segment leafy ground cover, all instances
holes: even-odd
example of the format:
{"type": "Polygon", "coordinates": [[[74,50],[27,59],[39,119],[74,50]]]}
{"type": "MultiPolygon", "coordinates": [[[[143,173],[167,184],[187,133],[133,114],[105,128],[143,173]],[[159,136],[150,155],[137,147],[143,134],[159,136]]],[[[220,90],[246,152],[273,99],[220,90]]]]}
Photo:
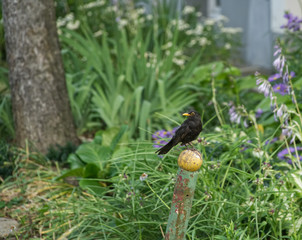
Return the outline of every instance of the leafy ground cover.
{"type": "MultiPolygon", "coordinates": [[[[169,213],[169,207],[171,203],[177,168],[177,156],[181,149],[176,149],[168,156],[161,158],[154,154],[154,148],[151,142],[119,142],[113,155],[106,160],[107,173],[95,178],[91,164],[86,164],[85,173],[81,178],[73,178],[70,170],[52,165],[41,156],[21,151],[16,162],[18,167],[11,178],[1,185],[1,215],[16,218],[22,225],[19,235],[31,239],[37,238],[52,239],[162,239],[169,213]]],[[[259,143],[256,138],[249,142],[249,137],[240,130],[223,124],[215,133],[204,133],[202,138],[195,145],[203,154],[204,162],[198,178],[187,237],[189,239],[287,239],[290,235],[292,239],[298,239],[301,222],[300,202],[301,192],[300,170],[277,158],[276,152],[270,152],[274,145],[263,142],[259,143]]],[[[103,155],[101,151],[92,156],[94,143],[91,143],[90,156],[89,160],[101,159],[103,155]]],[[[81,158],[81,148],[77,153],[81,158]]],[[[104,160],[97,162],[104,164],[104,160]]]]}

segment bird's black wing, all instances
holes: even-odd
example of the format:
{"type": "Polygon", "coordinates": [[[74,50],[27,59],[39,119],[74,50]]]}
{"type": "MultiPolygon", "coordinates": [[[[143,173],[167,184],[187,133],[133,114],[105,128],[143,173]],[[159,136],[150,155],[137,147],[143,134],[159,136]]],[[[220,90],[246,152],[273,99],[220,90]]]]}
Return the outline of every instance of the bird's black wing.
{"type": "Polygon", "coordinates": [[[190,128],[189,121],[186,120],[177,130],[175,133],[175,136],[174,134],[173,139],[176,144],[183,141],[187,136],[190,132],[190,128]]]}

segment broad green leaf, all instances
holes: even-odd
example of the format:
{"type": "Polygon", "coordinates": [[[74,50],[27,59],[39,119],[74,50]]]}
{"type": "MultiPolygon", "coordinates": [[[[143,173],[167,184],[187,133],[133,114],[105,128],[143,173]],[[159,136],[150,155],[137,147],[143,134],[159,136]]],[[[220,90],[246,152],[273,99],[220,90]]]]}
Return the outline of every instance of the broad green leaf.
{"type": "Polygon", "coordinates": [[[84,175],[84,167],[80,167],[82,168],[77,168],[69,170],[60,176],[54,179],[57,180],[64,179],[64,178],[72,176],[77,177],[83,177],[84,175]]]}
{"type": "Polygon", "coordinates": [[[126,125],[122,125],[119,132],[118,133],[113,139],[111,143],[111,148],[113,151],[116,147],[116,146],[120,140],[121,139],[128,128],[128,126],[126,125]]]}
{"type": "Polygon", "coordinates": [[[79,182],[80,187],[86,190],[88,190],[94,193],[95,194],[102,196],[108,189],[105,187],[101,186],[100,181],[93,179],[81,179],[79,182]]]}
{"type": "Polygon", "coordinates": [[[85,178],[97,178],[98,174],[98,173],[100,170],[100,169],[96,164],[92,163],[89,163],[85,166],[83,176],[85,178]]]}
{"type": "Polygon", "coordinates": [[[111,148],[110,148],[106,146],[101,146],[97,144],[93,143],[85,143],[80,146],[76,152],[76,153],[80,158],[83,162],[88,163],[93,163],[100,167],[101,171],[102,170],[104,165],[111,155],[111,148]]]}
{"type": "Polygon", "coordinates": [[[81,160],[76,154],[73,153],[69,155],[67,160],[68,164],[69,162],[70,164],[71,169],[75,169],[80,168],[85,166],[85,163],[82,161],[81,160]]]}

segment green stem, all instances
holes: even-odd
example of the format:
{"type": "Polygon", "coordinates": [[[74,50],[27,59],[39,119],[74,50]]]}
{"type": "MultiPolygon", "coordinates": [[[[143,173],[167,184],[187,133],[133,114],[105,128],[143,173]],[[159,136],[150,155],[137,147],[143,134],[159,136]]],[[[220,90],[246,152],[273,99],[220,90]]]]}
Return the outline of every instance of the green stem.
{"type": "Polygon", "coordinates": [[[146,183],[150,189],[159,199],[169,210],[170,208],[162,199],[153,189],[150,185],[148,181],[146,181],[146,183]]]}

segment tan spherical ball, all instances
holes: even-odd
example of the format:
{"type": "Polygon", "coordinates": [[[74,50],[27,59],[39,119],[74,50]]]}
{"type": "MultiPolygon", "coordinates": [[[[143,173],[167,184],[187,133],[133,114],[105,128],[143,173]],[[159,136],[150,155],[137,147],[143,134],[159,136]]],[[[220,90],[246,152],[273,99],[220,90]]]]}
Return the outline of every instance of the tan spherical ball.
{"type": "Polygon", "coordinates": [[[182,169],[193,172],[199,170],[203,162],[201,154],[199,151],[195,150],[185,149],[187,150],[182,151],[178,158],[178,164],[182,169]]]}

